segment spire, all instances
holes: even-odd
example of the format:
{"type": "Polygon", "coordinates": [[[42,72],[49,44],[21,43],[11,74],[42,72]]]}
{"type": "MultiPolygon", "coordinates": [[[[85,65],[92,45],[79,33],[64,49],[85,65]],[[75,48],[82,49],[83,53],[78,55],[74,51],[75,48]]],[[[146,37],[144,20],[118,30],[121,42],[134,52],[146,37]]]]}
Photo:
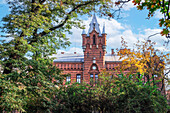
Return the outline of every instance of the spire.
{"type": "Polygon", "coordinates": [[[85,29],[83,29],[82,34],[86,34],[85,29]]]}
{"type": "Polygon", "coordinates": [[[93,29],[97,30],[95,31],[99,33],[99,36],[101,36],[101,34],[98,22],[97,23],[96,15],[94,13],[91,23],[89,25],[90,27],[88,31],[87,36],[89,36],[89,32],[90,34],[93,30],[93,29]]]}
{"type": "Polygon", "coordinates": [[[103,30],[102,34],[105,34],[105,22],[103,26],[103,30]]]}

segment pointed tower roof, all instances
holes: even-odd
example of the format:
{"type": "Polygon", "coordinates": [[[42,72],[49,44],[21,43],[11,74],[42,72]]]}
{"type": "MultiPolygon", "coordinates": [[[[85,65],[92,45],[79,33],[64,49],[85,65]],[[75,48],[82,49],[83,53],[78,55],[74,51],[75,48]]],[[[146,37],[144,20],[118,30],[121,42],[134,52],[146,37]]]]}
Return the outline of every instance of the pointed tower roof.
{"type": "Polygon", "coordinates": [[[103,26],[103,30],[102,34],[106,34],[105,31],[105,22],[103,26]]]}
{"type": "Polygon", "coordinates": [[[82,34],[86,34],[85,29],[83,29],[82,34]]]}
{"type": "Polygon", "coordinates": [[[97,21],[95,14],[94,13],[91,23],[89,25],[90,27],[87,34],[88,37],[91,32],[92,32],[93,28],[97,31],[95,32],[98,32],[100,37],[101,35],[101,34],[98,22],[97,21]]]}

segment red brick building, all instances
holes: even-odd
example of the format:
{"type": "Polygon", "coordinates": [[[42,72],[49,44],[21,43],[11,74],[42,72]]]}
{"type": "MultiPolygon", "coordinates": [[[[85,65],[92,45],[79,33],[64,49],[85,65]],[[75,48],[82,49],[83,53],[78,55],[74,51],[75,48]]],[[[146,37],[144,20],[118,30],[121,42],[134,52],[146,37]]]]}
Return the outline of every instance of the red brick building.
{"type": "Polygon", "coordinates": [[[82,47],[84,54],[84,55],[77,54],[75,51],[74,54],[69,54],[62,52],[57,55],[57,59],[54,60],[54,64],[62,70],[63,70],[63,73],[67,73],[71,74],[71,77],[67,77],[66,80],[66,82],[70,82],[69,81],[73,82],[77,82],[81,83],[83,81],[82,80],[88,83],[90,82],[90,79],[93,79],[94,81],[98,79],[98,74],[104,69],[106,69],[108,71],[112,69],[113,70],[115,66],[118,66],[121,62],[120,60],[119,62],[119,57],[114,55],[114,50],[112,50],[110,54],[106,54],[106,37],[107,35],[105,31],[105,26],[104,24],[102,34],[99,27],[99,23],[98,23],[95,15],[94,15],[90,24],[89,25],[89,29],[87,35],[83,29],[82,36],[82,47]]]}

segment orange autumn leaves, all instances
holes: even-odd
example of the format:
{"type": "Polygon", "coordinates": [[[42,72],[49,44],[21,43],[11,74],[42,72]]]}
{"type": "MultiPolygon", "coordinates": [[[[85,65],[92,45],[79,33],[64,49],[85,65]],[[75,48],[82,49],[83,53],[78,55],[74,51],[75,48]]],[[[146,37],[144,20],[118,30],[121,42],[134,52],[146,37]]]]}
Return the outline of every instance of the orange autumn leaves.
{"type": "Polygon", "coordinates": [[[163,71],[165,68],[165,64],[168,60],[169,62],[169,54],[162,53],[161,51],[157,50],[154,48],[155,42],[151,42],[150,40],[146,41],[138,41],[138,42],[135,46],[133,50],[127,49],[129,47],[125,44],[127,44],[122,37],[122,47],[123,49],[118,50],[118,54],[120,57],[120,59],[124,59],[123,60],[121,68],[122,72],[124,70],[128,70],[130,75],[131,74],[138,73],[148,75],[163,75],[163,71]]]}

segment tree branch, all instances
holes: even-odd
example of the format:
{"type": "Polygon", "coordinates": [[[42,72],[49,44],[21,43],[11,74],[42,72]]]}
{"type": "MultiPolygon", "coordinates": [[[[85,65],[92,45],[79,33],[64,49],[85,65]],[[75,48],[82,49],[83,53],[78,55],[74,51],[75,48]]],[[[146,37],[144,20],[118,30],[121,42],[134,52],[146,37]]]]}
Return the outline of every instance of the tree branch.
{"type": "Polygon", "coordinates": [[[149,38],[158,34],[159,34],[161,33],[157,33],[153,34],[149,36],[148,37],[148,41],[149,39],[149,38]]]}
{"type": "Polygon", "coordinates": [[[170,73],[170,70],[164,74],[165,76],[169,73],[170,73]]]}
{"type": "Polygon", "coordinates": [[[168,18],[166,19],[170,19],[169,9],[170,5],[170,0],[169,0],[168,5],[167,14],[168,18]]]}
{"type": "MultiPolygon", "coordinates": [[[[52,31],[63,26],[64,26],[64,25],[67,21],[69,18],[70,14],[76,10],[77,9],[83,6],[85,6],[89,4],[94,2],[94,3],[98,1],[99,0],[92,0],[94,1],[89,1],[83,4],[80,4],[75,7],[68,13],[67,14],[66,18],[59,24],[58,25],[48,29],[51,31],[52,31]]],[[[49,33],[46,32],[44,31],[38,34],[39,37],[40,35],[40,37],[45,35],[49,33]]]]}

